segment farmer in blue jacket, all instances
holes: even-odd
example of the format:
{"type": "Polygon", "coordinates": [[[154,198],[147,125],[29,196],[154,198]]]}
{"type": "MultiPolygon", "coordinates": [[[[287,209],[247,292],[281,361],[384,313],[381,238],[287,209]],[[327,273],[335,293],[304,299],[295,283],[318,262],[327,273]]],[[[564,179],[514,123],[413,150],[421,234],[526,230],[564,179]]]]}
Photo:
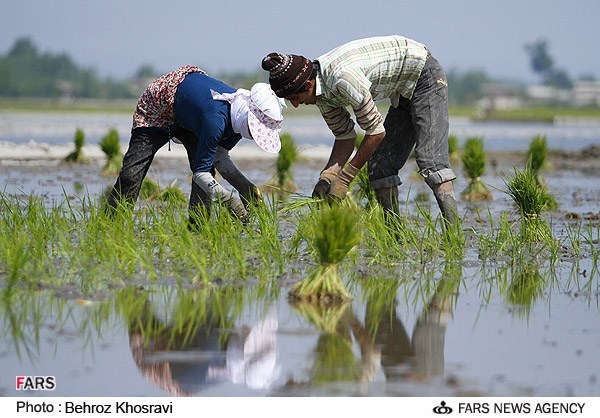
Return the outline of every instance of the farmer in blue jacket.
{"type": "Polygon", "coordinates": [[[133,126],[128,149],[124,157],[122,169],[108,198],[108,208],[114,208],[120,203],[135,204],[144,178],[158,150],[173,138],[185,146],[193,176],[190,204],[191,212],[202,204],[209,209],[211,202],[218,201],[224,204],[240,219],[246,220],[248,216],[248,203],[261,198],[259,189],[238,170],[228,153],[243,137],[255,141],[260,148],[271,153],[277,153],[280,148],[279,133],[281,129],[283,100],[278,98],[267,83],[257,83],[249,90],[233,88],[222,82],[211,77],[196,66],[185,66],[160,77],[149,85],[138,101],[133,118],[133,126]],[[219,184],[214,177],[214,168],[237,190],[241,199],[219,184]]]}

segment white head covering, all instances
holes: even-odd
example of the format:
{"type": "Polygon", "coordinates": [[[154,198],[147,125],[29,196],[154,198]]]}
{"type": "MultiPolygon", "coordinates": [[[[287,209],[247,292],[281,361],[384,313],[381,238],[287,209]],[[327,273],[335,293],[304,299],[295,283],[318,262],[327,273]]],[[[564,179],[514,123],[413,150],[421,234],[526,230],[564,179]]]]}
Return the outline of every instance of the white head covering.
{"type": "Polygon", "coordinates": [[[256,83],[250,91],[241,88],[232,93],[219,93],[211,90],[213,100],[223,100],[231,103],[231,116],[233,130],[248,139],[253,140],[262,149],[271,153],[277,153],[281,147],[279,135],[283,118],[282,109],[285,104],[283,99],[278,98],[267,83],[256,83]]]}

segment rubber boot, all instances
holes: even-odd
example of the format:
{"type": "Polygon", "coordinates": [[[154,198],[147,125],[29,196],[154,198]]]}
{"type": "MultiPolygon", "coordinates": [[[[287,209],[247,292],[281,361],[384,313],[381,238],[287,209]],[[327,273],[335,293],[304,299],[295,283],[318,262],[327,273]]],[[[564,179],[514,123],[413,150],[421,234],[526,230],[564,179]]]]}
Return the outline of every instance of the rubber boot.
{"type": "Polygon", "coordinates": [[[398,203],[398,188],[395,186],[375,190],[375,193],[377,201],[383,208],[386,214],[393,214],[398,215],[399,208],[398,203]]]}
{"type": "Polygon", "coordinates": [[[440,184],[435,185],[431,187],[441,212],[444,219],[447,225],[453,224],[457,221],[458,213],[457,202],[454,195],[454,190],[452,181],[447,181],[440,184]]]}

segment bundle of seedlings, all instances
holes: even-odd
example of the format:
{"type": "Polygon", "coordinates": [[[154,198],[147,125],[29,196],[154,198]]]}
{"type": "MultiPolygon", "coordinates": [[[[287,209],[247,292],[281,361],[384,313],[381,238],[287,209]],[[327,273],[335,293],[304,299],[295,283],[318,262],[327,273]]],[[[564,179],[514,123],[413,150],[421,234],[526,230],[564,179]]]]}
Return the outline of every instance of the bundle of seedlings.
{"type": "Polygon", "coordinates": [[[278,154],[275,167],[276,173],[274,177],[269,183],[265,185],[264,189],[278,195],[295,192],[297,190],[297,186],[293,180],[293,175],[292,166],[299,160],[299,151],[294,139],[291,135],[287,133],[280,134],[281,144],[281,148],[278,154]]]}
{"type": "MultiPolygon", "coordinates": [[[[374,191],[370,183],[368,173],[368,164],[365,164],[359,171],[350,187],[352,190],[352,185],[356,185],[356,197],[360,200],[365,199],[367,208],[375,206],[376,201],[376,196],[374,191]]],[[[359,148],[361,144],[364,139],[364,134],[362,133],[357,136],[356,143],[356,148],[359,148]]]]}
{"type": "MultiPolygon", "coordinates": [[[[546,137],[545,136],[537,135],[530,143],[527,155],[527,164],[535,175],[537,181],[540,186],[545,188],[546,184],[545,180],[541,177],[541,171],[548,166],[548,153],[546,137]]],[[[545,189],[544,194],[544,198],[546,202],[547,209],[556,209],[558,205],[554,196],[545,189]]]]}
{"type": "Polygon", "coordinates": [[[173,204],[186,203],[187,199],[183,192],[176,186],[177,178],[171,184],[159,192],[156,198],[157,200],[173,204]]]}
{"type": "Polygon", "coordinates": [[[528,167],[523,171],[515,167],[513,177],[505,181],[507,188],[507,193],[512,199],[518,207],[521,215],[521,239],[525,242],[530,242],[549,241],[552,236],[551,230],[545,221],[540,215],[543,210],[547,209],[547,201],[545,197],[545,190],[537,182],[535,173],[528,167]]]}
{"type": "Polygon", "coordinates": [[[483,149],[483,139],[476,137],[471,137],[466,140],[463,151],[462,160],[465,172],[469,179],[469,183],[465,190],[460,194],[463,200],[474,202],[492,200],[492,194],[485,184],[481,181],[480,177],[484,173],[487,159],[483,149]]]}
{"type": "Polygon", "coordinates": [[[157,196],[160,191],[159,185],[155,181],[148,177],[145,177],[142,182],[139,194],[140,199],[149,200],[153,199],[157,196]]]}
{"type": "Polygon", "coordinates": [[[74,140],[75,150],[70,153],[65,157],[64,161],[69,162],[77,163],[81,163],[85,164],[90,162],[90,159],[84,155],[83,151],[83,147],[85,142],[85,134],[83,130],[79,128],[77,128],[74,136],[74,140]]]}
{"type": "Polygon", "coordinates": [[[361,240],[359,225],[359,213],[356,207],[342,202],[341,204],[327,205],[320,206],[307,226],[309,235],[309,243],[317,254],[319,265],[308,277],[298,282],[290,292],[289,296],[292,301],[326,303],[340,303],[353,299],[346,289],[338,273],[338,266],[348,254],[361,240]]]}
{"type": "Polygon", "coordinates": [[[105,136],[101,138],[100,144],[101,150],[107,155],[107,162],[102,170],[101,174],[107,176],[112,176],[117,175],[122,167],[123,154],[120,148],[120,140],[118,132],[115,128],[111,128],[105,136]]]}

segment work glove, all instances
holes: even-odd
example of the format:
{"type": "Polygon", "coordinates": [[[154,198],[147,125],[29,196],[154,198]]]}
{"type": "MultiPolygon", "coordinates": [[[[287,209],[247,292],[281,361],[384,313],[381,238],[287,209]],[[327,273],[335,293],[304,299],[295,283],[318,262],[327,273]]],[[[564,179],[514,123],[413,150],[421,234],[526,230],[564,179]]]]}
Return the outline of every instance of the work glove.
{"type": "Polygon", "coordinates": [[[230,210],[232,214],[243,222],[247,222],[249,218],[248,212],[241,200],[241,199],[234,195],[219,184],[209,172],[198,172],[193,174],[193,181],[205,194],[209,202],[218,201],[225,205],[230,210]]]}
{"type": "Polygon", "coordinates": [[[321,172],[319,180],[316,184],[314,188],[312,193],[312,197],[322,199],[326,198],[328,192],[331,184],[333,180],[337,177],[340,167],[337,163],[326,169],[321,172]]]}
{"type": "Polygon", "coordinates": [[[249,210],[251,206],[264,203],[264,200],[259,188],[255,184],[249,183],[248,185],[242,188],[238,189],[238,192],[246,209],[249,210]]]}
{"type": "Polygon", "coordinates": [[[227,207],[232,214],[234,216],[238,219],[243,223],[247,223],[249,220],[249,214],[246,208],[242,202],[238,197],[232,196],[224,201],[227,207]]]}
{"type": "Polygon", "coordinates": [[[348,163],[331,183],[327,196],[328,200],[343,200],[346,196],[348,192],[350,184],[359,171],[359,169],[348,163]]]}

